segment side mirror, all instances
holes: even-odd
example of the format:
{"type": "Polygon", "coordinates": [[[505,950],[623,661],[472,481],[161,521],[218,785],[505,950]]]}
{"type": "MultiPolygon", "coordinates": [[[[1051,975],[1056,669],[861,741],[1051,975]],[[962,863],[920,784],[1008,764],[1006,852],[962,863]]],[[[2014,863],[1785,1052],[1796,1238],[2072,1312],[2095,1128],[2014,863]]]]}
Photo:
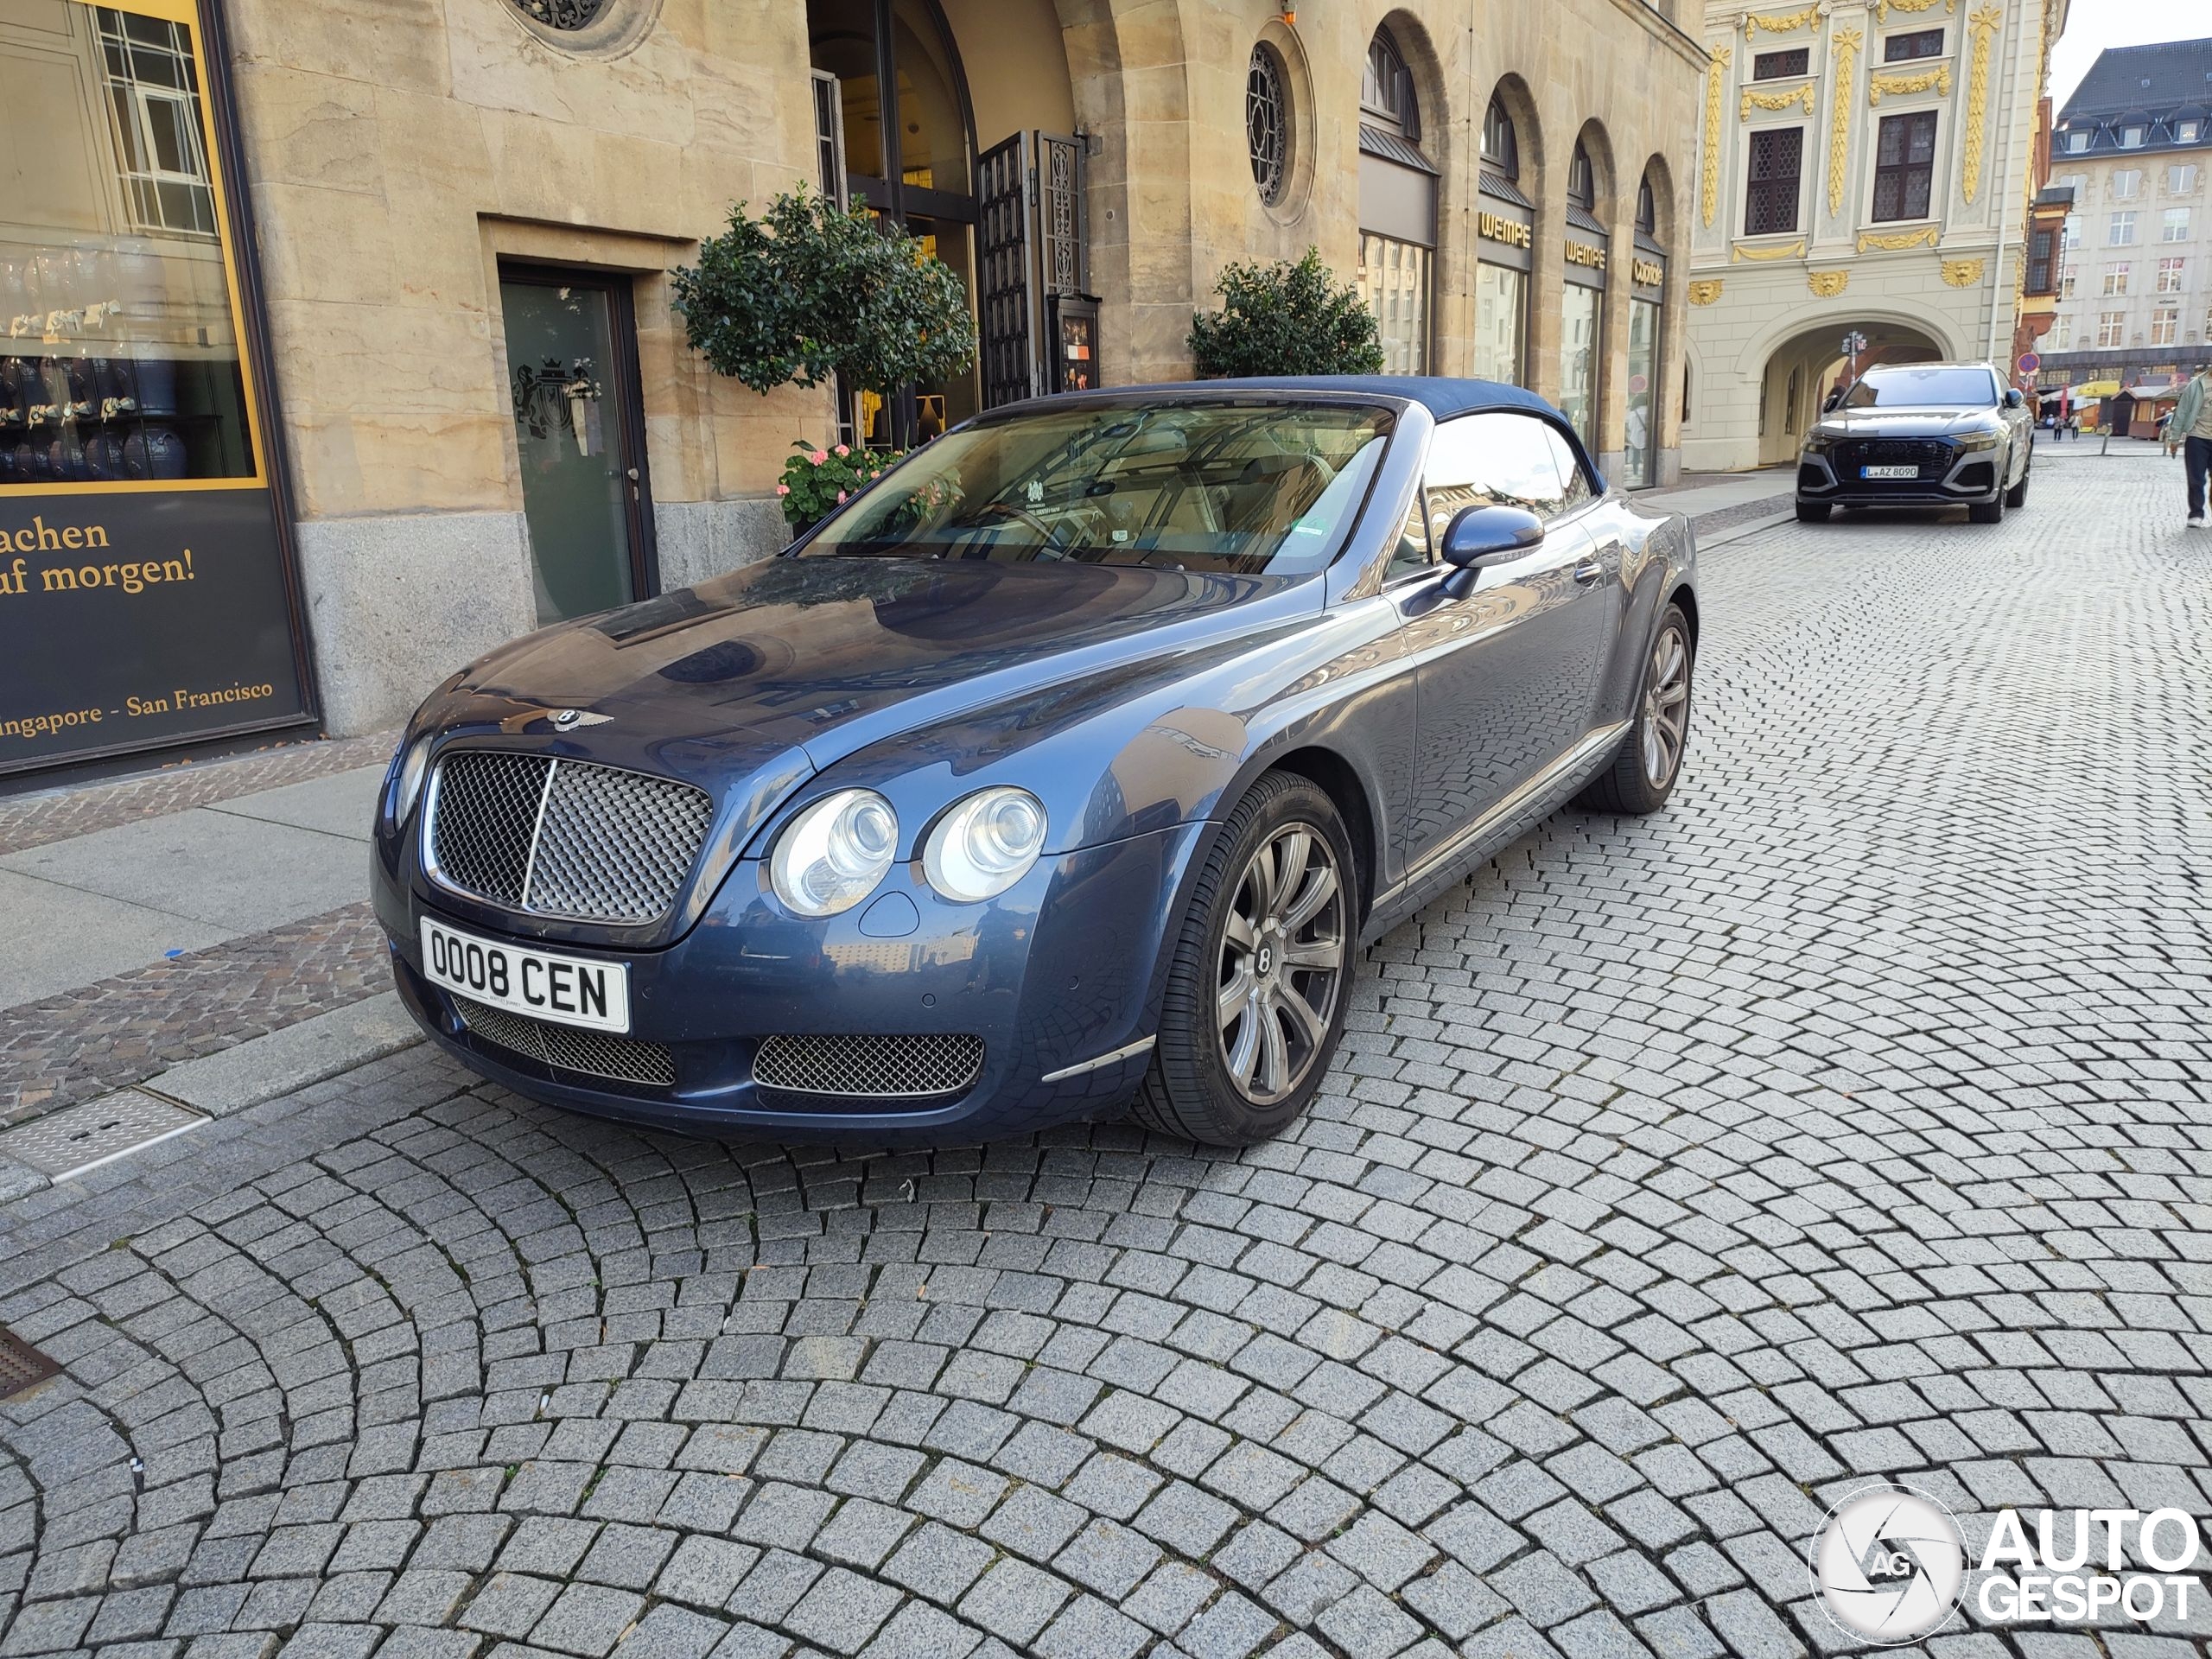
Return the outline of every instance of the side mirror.
{"type": "Polygon", "coordinates": [[[2024,403],[2024,394],[2018,387],[2007,388],[2005,398],[2005,406],[2010,409],[2018,409],[2023,407],[2024,403]]]}
{"type": "Polygon", "coordinates": [[[1821,407],[1822,413],[1832,412],[1841,404],[1844,394],[1840,388],[1830,391],[1824,398],[1821,407]]]}
{"type": "Polygon", "coordinates": [[[1545,536],[1544,524],[1535,514],[1520,507],[1492,505],[1465,507],[1451,520],[1441,543],[1442,561],[1463,570],[1471,570],[1515,558],[1541,543],[1545,536]]]}

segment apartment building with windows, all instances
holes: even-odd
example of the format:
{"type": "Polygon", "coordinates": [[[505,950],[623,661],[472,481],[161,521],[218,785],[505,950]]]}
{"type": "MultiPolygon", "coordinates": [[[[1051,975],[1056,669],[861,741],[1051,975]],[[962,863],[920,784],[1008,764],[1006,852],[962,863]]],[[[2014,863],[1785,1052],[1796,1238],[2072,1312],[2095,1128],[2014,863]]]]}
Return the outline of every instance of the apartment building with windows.
{"type": "Polygon", "coordinates": [[[1684,467],[1726,470],[1789,460],[1827,390],[1848,372],[1841,345],[1853,334],[1868,341],[1859,361],[1959,359],[2014,364],[2021,289],[2037,214],[2040,108],[2050,47],[2065,27],[2069,0],[1846,0],[1796,6],[1709,0],[1705,9],[1706,70],[1691,210],[1688,369],[1691,391],[1681,428],[1684,467]]]}
{"type": "Polygon", "coordinates": [[[2073,193],[2058,254],[2056,302],[2040,379],[2046,387],[2091,385],[2093,397],[2113,396],[2131,386],[2182,374],[2212,357],[2212,38],[2108,49],[2098,60],[2058,115],[2052,135],[2051,186],[2073,193]]]}

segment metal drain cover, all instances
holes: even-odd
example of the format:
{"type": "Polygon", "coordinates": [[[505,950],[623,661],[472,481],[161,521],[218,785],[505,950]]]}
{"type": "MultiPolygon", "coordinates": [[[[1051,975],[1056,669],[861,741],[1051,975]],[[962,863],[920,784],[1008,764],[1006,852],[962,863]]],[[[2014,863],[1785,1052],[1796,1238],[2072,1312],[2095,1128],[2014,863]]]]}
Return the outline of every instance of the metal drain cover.
{"type": "Polygon", "coordinates": [[[0,1401],[10,1398],[61,1372],[60,1364],[22,1341],[4,1326],[0,1326],[0,1401]]]}
{"type": "Polygon", "coordinates": [[[0,1136],[0,1153],[60,1182],[130,1151],[190,1128],[208,1120],[135,1090],[128,1089],[44,1116],[0,1136]]]}

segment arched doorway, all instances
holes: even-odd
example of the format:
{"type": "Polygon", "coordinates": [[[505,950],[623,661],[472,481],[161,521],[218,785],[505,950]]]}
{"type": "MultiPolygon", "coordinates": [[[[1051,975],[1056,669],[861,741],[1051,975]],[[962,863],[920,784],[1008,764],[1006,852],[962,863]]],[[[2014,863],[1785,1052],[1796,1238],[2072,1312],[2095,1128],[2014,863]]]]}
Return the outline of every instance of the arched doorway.
{"type": "Polygon", "coordinates": [[[1605,346],[1604,325],[1611,238],[1599,208],[1609,207],[1612,193],[1609,154],[1605,155],[1603,176],[1592,143],[1604,154],[1603,132],[1592,123],[1576,140],[1568,167],[1561,308],[1560,407],[1592,454],[1599,453],[1598,426],[1605,346]]]}
{"type": "Polygon", "coordinates": [[[1767,359],[1760,380],[1758,451],[1760,465],[1784,465],[1796,461],[1805,433],[1817,419],[1829,395],[1848,382],[1853,366],[1841,348],[1846,336],[1856,332],[1869,342],[1856,361],[1859,373],[1877,364],[1938,360],[1946,354],[1940,342],[1919,329],[1897,321],[1854,319],[1847,315],[1792,335],[1776,346],[1767,359]]]}
{"type": "MultiPolygon", "coordinates": [[[[977,213],[974,191],[975,130],[967,84],[950,28],[935,0],[808,0],[810,54],[816,79],[817,141],[823,193],[867,207],[916,238],[963,282],[972,309],[975,301],[973,236],[977,213]]],[[[932,435],[976,412],[980,402],[974,367],[942,383],[905,389],[887,401],[873,390],[847,392],[842,416],[871,445],[898,447],[932,435]]]]}
{"type": "Polygon", "coordinates": [[[1421,374],[1429,371],[1440,171],[1424,148],[1421,114],[1414,78],[1397,41],[1387,23],[1372,36],[1363,79],[1358,128],[1359,282],[1376,319],[1387,373],[1421,374]]]}
{"type": "Polygon", "coordinates": [[[1535,115],[1526,88],[1509,74],[1490,95],[1490,107],[1483,112],[1483,155],[1476,186],[1483,198],[1475,215],[1475,377],[1483,380],[1502,380],[1516,386],[1528,385],[1529,276],[1535,265],[1536,203],[1522,180],[1522,168],[1534,158],[1523,155],[1535,142],[1535,115]]]}

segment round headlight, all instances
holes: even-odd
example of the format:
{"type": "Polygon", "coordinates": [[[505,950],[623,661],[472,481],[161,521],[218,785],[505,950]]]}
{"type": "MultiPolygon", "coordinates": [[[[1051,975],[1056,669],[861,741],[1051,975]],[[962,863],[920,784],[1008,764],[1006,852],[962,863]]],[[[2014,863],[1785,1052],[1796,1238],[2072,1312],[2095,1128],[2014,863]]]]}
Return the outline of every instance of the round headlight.
{"type": "Polygon", "coordinates": [[[940,819],[929,837],[924,854],[925,873],[931,887],[945,897],[964,903],[995,897],[1019,881],[1035,863],[1044,845],[1046,823],[1043,804],[1025,790],[1003,786],[981,791],[957,804],[940,819]]]}
{"type": "Polygon", "coordinates": [[[427,772],[430,739],[424,735],[405,749],[398,760],[392,801],[392,820],[395,825],[404,826],[419,799],[427,772]]]}
{"type": "Polygon", "coordinates": [[[780,835],[769,859],[770,882],[778,898],[792,911],[807,917],[825,917],[847,910],[873,892],[894,856],[898,838],[897,817],[887,801],[870,790],[849,789],[827,797],[803,810],[780,835]]]}

